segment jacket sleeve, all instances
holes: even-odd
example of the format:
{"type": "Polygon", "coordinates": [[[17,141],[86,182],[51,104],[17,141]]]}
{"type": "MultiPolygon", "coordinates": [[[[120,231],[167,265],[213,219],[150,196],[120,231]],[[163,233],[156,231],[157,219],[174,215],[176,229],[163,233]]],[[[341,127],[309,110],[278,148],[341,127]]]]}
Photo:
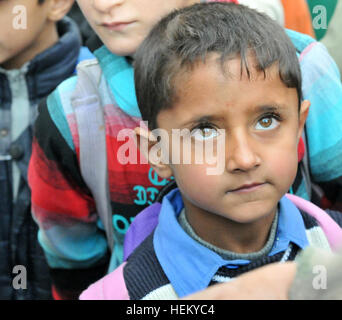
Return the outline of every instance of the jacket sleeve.
{"type": "Polygon", "coordinates": [[[342,200],[342,92],[342,88],[340,76],[338,68],[326,49],[321,43],[313,42],[303,52],[300,57],[300,61],[303,80],[303,98],[308,99],[311,103],[309,114],[306,123],[306,129],[310,168],[313,181],[323,186],[327,196],[332,195],[329,200],[333,202],[334,207],[338,206],[342,208],[337,202],[342,200]]]}
{"type": "Polygon", "coordinates": [[[105,234],[97,225],[98,217],[95,211],[94,201],[81,176],[77,156],[73,148],[70,130],[63,110],[53,103],[53,94],[39,106],[39,114],[35,124],[33,144],[28,176],[32,195],[32,214],[39,227],[38,240],[44,251],[51,273],[53,284],[52,292],[56,299],[77,299],[80,293],[91,283],[102,277],[106,272],[108,265],[109,258],[105,234]]]}

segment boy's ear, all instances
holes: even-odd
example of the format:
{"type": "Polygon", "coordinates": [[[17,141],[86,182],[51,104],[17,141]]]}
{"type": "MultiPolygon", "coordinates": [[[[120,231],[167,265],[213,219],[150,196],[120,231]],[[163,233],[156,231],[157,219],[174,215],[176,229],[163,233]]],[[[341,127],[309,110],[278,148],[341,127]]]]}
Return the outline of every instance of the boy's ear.
{"type": "Polygon", "coordinates": [[[57,22],[63,18],[70,10],[75,1],[76,0],[50,0],[50,7],[48,15],[48,18],[50,21],[57,22]]]}
{"type": "Polygon", "coordinates": [[[143,155],[148,161],[151,166],[157,173],[161,178],[166,179],[170,178],[172,176],[172,172],[171,168],[169,164],[165,163],[161,160],[161,146],[151,131],[142,127],[138,127],[134,129],[137,137],[137,145],[143,155]],[[158,147],[158,152],[155,151],[158,147]]]}
{"type": "Polygon", "coordinates": [[[297,136],[298,142],[302,134],[307,117],[308,116],[309,108],[311,104],[309,100],[304,100],[301,104],[299,116],[299,124],[298,137],[297,136]]]}

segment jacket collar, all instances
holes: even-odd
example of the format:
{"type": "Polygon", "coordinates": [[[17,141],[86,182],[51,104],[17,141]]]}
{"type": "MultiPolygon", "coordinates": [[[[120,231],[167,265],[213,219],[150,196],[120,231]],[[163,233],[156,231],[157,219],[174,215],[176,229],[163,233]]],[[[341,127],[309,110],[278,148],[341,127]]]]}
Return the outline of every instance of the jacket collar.
{"type": "Polygon", "coordinates": [[[39,99],[43,98],[47,95],[60,83],[73,74],[76,66],[81,45],[81,38],[76,23],[68,17],[66,17],[58,22],[57,26],[60,37],[56,44],[35,57],[31,62],[29,66],[28,74],[29,80],[32,74],[32,81],[28,81],[30,100],[33,99],[33,95],[39,99]]]}

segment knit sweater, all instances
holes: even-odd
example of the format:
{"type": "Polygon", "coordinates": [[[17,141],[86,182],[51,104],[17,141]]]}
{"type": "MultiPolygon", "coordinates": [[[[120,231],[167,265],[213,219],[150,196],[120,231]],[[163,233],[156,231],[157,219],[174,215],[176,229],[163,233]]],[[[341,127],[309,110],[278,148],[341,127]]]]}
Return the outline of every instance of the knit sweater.
{"type": "MultiPolygon", "coordinates": [[[[123,270],[124,277],[129,296],[131,300],[170,300],[180,298],[162,268],[156,256],[153,244],[153,235],[150,235],[132,255],[125,266],[123,270]]],[[[299,250],[297,246],[290,246],[288,252],[281,252],[272,257],[267,256],[257,260],[246,266],[236,269],[232,269],[224,267],[219,268],[209,282],[208,286],[218,283],[227,282],[236,277],[244,273],[274,262],[294,260],[299,250]]]]}

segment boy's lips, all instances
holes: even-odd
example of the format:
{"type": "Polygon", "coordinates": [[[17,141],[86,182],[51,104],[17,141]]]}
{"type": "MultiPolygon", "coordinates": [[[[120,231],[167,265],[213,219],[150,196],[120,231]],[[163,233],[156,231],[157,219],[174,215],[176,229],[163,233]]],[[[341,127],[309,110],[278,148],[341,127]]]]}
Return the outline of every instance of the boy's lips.
{"type": "Polygon", "coordinates": [[[131,22],[118,22],[104,23],[101,25],[112,31],[119,31],[123,29],[129,25],[135,22],[133,21],[129,21],[131,22]]]}
{"type": "Polygon", "coordinates": [[[246,193],[254,191],[265,185],[265,183],[262,183],[256,182],[254,183],[249,183],[242,185],[239,187],[228,191],[227,193],[246,193]]]}

